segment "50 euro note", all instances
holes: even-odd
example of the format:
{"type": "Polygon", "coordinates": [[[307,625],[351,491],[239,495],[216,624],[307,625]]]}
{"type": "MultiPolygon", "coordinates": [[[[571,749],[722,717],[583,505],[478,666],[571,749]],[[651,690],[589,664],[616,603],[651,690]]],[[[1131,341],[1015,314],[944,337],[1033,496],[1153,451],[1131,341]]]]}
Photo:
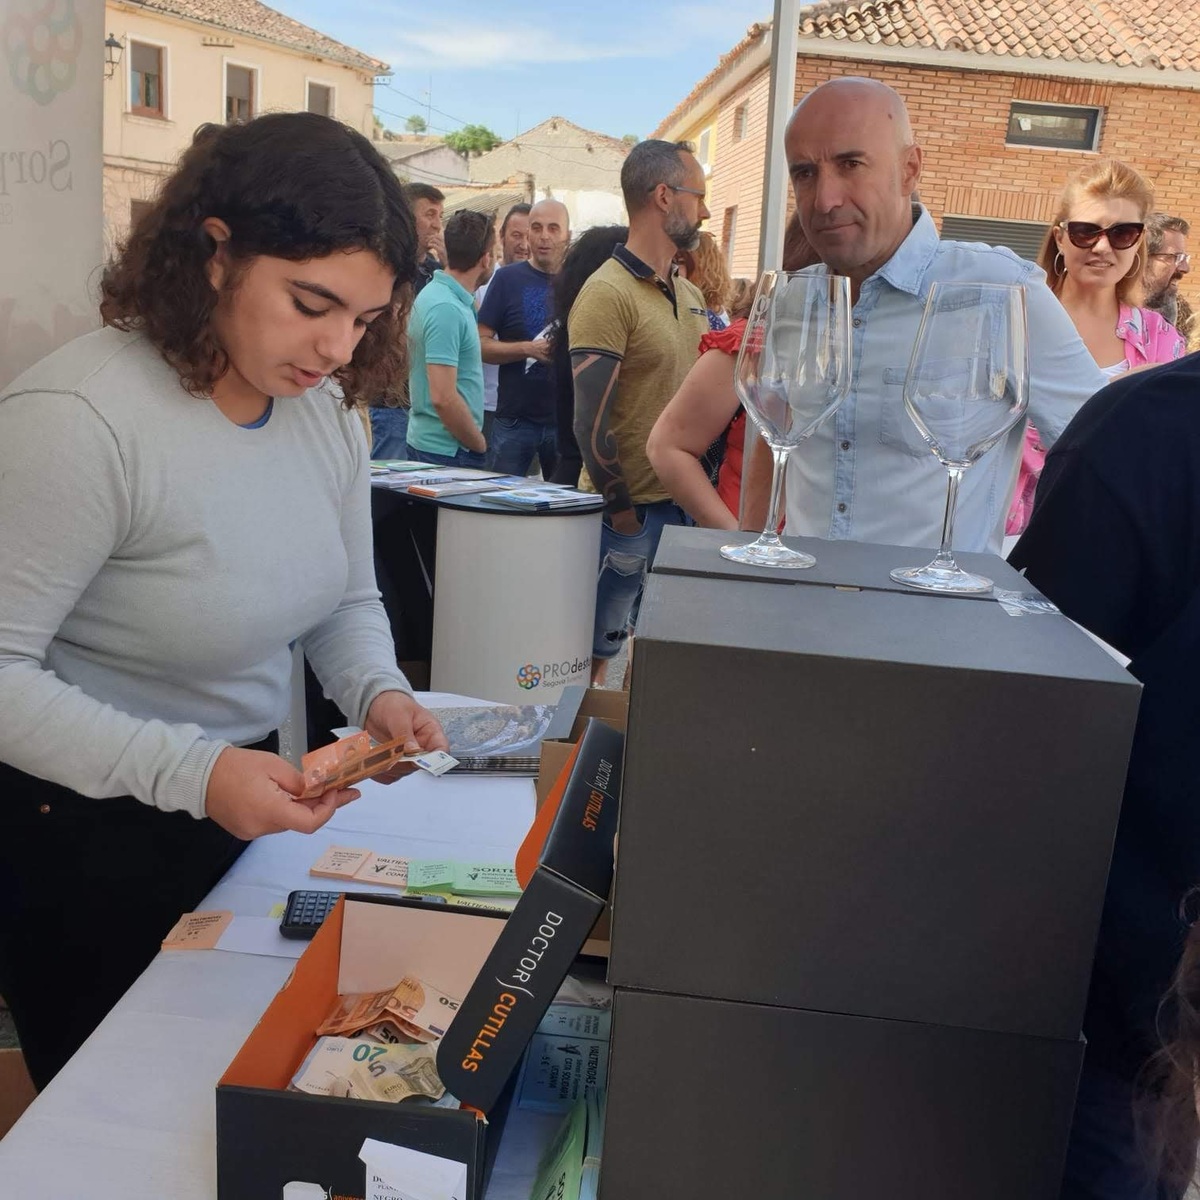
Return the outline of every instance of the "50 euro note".
{"type": "Polygon", "coordinates": [[[442,1098],[446,1090],[438,1076],[432,1047],[425,1045],[384,1045],[362,1039],[325,1036],[318,1039],[291,1081],[292,1089],[318,1095],[397,1102],[412,1097],[424,1097],[435,1101],[442,1098]]]}
{"type": "Polygon", "coordinates": [[[393,988],[378,992],[339,996],[337,1003],[316,1032],[320,1035],[344,1035],[357,1034],[384,1021],[391,1023],[400,1034],[421,1042],[433,1041],[442,1036],[459,1007],[459,1000],[414,977],[406,976],[393,988]]]}

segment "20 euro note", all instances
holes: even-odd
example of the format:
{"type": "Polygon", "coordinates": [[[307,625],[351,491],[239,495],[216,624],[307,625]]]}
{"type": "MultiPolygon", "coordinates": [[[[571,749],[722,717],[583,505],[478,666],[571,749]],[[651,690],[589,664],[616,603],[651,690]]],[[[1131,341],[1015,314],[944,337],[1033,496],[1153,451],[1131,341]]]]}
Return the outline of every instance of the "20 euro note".
{"type": "Polygon", "coordinates": [[[412,1097],[424,1097],[437,1101],[444,1095],[445,1089],[437,1074],[433,1048],[427,1045],[385,1045],[362,1039],[335,1037],[320,1037],[290,1082],[293,1089],[319,1095],[397,1102],[412,1097]]]}
{"type": "Polygon", "coordinates": [[[422,980],[406,976],[394,988],[374,993],[352,994],[339,997],[333,1009],[316,1032],[320,1035],[356,1034],[386,1019],[394,1023],[400,1031],[419,1041],[432,1041],[442,1036],[459,1007],[460,999],[450,996],[422,980]]]}
{"type": "Polygon", "coordinates": [[[353,1098],[395,1103],[406,1100],[423,1098],[440,1099],[445,1093],[445,1088],[438,1077],[431,1050],[429,1058],[419,1066],[404,1070],[396,1070],[384,1061],[354,1063],[347,1078],[353,1098]]]}

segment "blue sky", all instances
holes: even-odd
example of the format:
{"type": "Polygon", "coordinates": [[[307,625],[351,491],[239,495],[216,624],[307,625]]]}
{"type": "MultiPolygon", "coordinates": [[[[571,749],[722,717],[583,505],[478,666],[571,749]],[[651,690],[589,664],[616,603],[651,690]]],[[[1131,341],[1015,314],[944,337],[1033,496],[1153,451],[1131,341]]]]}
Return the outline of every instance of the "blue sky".
{"type": "Polygon", "coordinates": [[[409,113],[425,114],[426,92],[432,86],[430,125],[437,132],[479,122],[507,139],[555,114],[589,128],[618,137],[631,132],[644,138],[742,36],[750,23],[771,18],[772,0],[726,0],[720,3],[677,3],[672,0],[604,0],[594,5],[526,5],[460,0],[411,7],[388,0],[273,0],[273,7],[393,66],[392,86],[375,89],[380,118],[398,130],[409,113]]]}

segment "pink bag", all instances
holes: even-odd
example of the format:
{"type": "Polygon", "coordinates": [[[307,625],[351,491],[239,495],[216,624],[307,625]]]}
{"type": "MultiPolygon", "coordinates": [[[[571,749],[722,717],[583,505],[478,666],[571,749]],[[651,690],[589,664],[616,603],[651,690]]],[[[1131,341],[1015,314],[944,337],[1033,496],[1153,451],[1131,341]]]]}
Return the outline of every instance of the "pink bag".
{"type": "Polygon", "coordinates": [[[1046,452],[1040,441],[1040,436],[1032,424],[1027,423],[1017,486],[1006,522],[1005,533],[1009,536],[1018,535],[1025,530],[1032,514],[1036,489],[1043,468],[1046,452]]]}

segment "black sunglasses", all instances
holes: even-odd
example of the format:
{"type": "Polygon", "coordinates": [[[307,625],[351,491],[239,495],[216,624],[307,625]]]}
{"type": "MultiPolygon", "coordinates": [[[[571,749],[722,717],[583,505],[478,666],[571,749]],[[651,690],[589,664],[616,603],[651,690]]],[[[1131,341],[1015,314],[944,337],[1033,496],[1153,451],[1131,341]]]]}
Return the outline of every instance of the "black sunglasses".
{"type": "Polygon", "coordinates": [[[1061,224],[1070,242],[1076,247],[1082,249],[1092,249],[1103,235],[1113,250],[1125,250],[1134,245],[1140,238],[1144,230],[1144,224],[1140,222],[1132,222],[1118,223],[1105,228],[1092,223],[1076,221],[1068,221],[1061,224]]]}

